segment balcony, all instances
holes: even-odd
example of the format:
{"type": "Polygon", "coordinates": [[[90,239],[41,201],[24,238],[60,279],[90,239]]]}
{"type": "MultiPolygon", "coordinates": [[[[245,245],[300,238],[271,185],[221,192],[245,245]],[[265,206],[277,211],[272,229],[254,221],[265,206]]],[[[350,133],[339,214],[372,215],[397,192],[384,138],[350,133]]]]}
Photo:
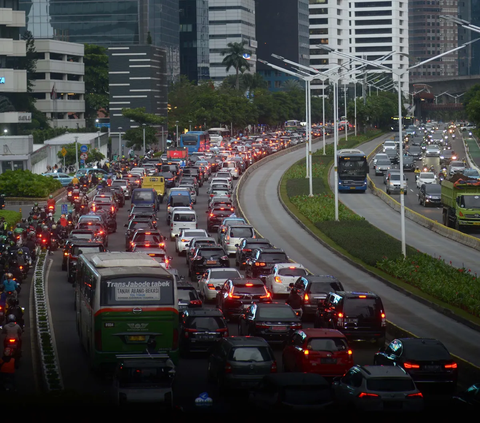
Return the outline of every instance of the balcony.
{"type": "Polygon", "coordinates": [[[36,108],[40,111],[44,113],[85,113],[85,100],[65,100],[61,99],[53,100],[48,100],[37,100],[35,103],[36,108]]]}
{"type": "Polygon", "coordinates": [[[38,73],[56,73],[65,74],[84,75],[84,63],[66,61],[54,60],[38,60],[36,66],[37,70],[35,71],[38,73]]]}
{"type": "Polygon", "coordinates": [[[57,94],[62,93],[68,93],[85,94],[85,85],[84,81],[77,81],[55,80],[37,80],[33,82],[33,93],[51,93],[52,91],[53,85],[55,85],[55,90],[57,94]]]}
{"type": "Polygon", "coordinates": [[[27,91],[27,84],[26,71],[24,70],[4,69],[0,69],[0,93],[22,93],[27,91]]]}
{"type": "Polygon", "coordinates": [[[0,8],[0,25],[5,25],[8,27],[15,27],[22,28],[26,26],[25,13],[24,11],[15,11],[10,8],[0,8]]]}
{"type": "Polygon", "coordinates": [[[10,56],[19,57],[26,56],[26,41],[18,40],[6,39],[0,38],[0,55],[6,56],[10,56]]]}

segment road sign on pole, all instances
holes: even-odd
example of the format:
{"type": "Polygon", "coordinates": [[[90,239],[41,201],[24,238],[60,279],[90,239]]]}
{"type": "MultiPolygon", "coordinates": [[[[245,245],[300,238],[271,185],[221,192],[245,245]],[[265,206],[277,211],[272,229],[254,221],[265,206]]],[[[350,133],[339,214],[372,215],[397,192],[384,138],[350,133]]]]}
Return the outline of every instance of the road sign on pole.
{"type": "Polygon", "coordinates": [[[67,150],[63,147],[61,151],[62,156],[65,157],[67,153],[67,150]]]}
{"type": "Polygon", "coordinates": [[[88,158],[88,154],[86,153],[82,153],[80,156],[80,157],[82,160],[86,160],[88,158]]]}
{"type": "Polygon", "coordinates": [[[80,151],[83,153],[86,153],[88,151],[88,147],[87,145],[83,145],[80,147],[80,151]]]}
{"type": "Polygon", "coordinates": [[[61,207],[61,214],[66,214],[64,215],[68,214],[68,204],[62,204],[61,207]]]}

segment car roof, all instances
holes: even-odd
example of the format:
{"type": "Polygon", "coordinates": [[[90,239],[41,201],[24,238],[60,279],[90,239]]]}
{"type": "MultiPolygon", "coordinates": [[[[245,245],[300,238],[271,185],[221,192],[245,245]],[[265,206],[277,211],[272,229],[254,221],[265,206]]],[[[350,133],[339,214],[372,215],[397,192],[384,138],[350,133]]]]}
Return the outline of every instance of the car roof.
{"type": "Polygon", "coordinates": [[[339,280],[335,277],[331,275],[307,275],[301,277],[307,280],[307,281],[313,283],[322,282],[339,282],[339,280]]]}
{"type": "Polygon", "coordinates": [[[264,282],[259,279],[249,278],[234,278],[229,280],[232,281],[232,282],[234,286],[237,285],[244,285],[248,283],[252,283],[254,285],[259,285],[264,286],[264,282]]]}
{"type": "Polygon", "coordinates": [[[306,328],[301,330],[303,332],[308,336],[306,337],[331,337],[346,338],[346,337],[343,333],[338,330],[334,329],[318,328],[306,328]]]}
{"type": "Polygon", "coordinates": [[[223,338],[224,342],[229,342],[232,346],[236,347],[249,346],[267,346],[268,344],[266,340],[264,338],[251,336],[228,336],[230,337],[223,338]]]}
{"type": "Polygon", "coordinates": [[[411,378],[402,367],[398,366],[393,366],[371,365],[360,365],[362,366],[355,366],[360,369],[365,376],[378,378],[383,377],[387,378],[396,377],[406,378],[411,379],[411,378]]]}
{"type": "Polygon", "coordinates": [[[288,262],[284,263],[277,263],[274,265],[280,268],[292,268],[290,267],[299,268],[304,268],[304,266],[302,264],[294,262],[288,262]]]}
{"type": "Polygon", "coordinates": [[[356,298],[360,295],[364,295],[368,297],[375,298],[379,298],[377,294],[370,292],[347,291],[346,291],[337,291],[335,294],[346,297],[347,298],[356,298]]]}
{"type": "Polygon", "coordinates": [[[275,385],[283,387],[300,386],[304,387],[307,386],[320,386],[324,387],[329,386],[329,382],[325,378],[318,374],[314,373],[292,372],[286,373],[276,373],[267,375],[263,378],[263,382],[271,385],[275,385]]]}
{"type": "Polygon", "coordinates": [[[282,249],[276,248],[271,247],[273,248],[260,248],[256,249],[258,250],[262,253],[284,253],[286,252],[282,249]]]}

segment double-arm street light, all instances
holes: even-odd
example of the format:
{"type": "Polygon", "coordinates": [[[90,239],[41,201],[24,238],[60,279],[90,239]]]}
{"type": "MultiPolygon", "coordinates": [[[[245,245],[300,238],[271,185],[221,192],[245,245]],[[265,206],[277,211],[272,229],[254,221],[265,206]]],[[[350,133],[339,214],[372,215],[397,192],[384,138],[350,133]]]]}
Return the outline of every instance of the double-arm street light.
{"type": "MultiPolygon", "coordinates": [[[[402,89],[401,84],[403,75],[413,69],[466,47],[468,45],[479,40],[476,39],[438,55],[409,67],[405,69],[399,69],[395,71],[388,67],[377,61],[370,61],[354,56],[356,55],[338,51],[330,47],[323,45],[318,45],[317,47],[331,52],[341,57],[352,59],[365,64],[374,66],[385,70],[397,76],[398,94],[399,141],[400,151],[399,150],[400,161],[399,165],[400,169],[400,182],[401,222],[401,234],[402,254],[406,257],[405,226],[404,183],[403,160],[403,136],[402,132],[403,128],[402,105],[402,89]]],[[[338,182],[336,182],[335,191],[337,194],[338,190],[338,182]]],[[[336,203],[338,203],[338,195],[336,195],[336,203]]],[[[336,169],[335,168],[335,174],[338,178],[336,169]]],[[[402,53],[397,53],[402,55],[402,53]]]]}
{"type": "Polygon", "coordinates": [[[438,104],[438,98],[444,95],[451,95],[446,91],[442,92],[441,94],[435,95],[434,94],[435,100],[435,104],[438,104]]]}

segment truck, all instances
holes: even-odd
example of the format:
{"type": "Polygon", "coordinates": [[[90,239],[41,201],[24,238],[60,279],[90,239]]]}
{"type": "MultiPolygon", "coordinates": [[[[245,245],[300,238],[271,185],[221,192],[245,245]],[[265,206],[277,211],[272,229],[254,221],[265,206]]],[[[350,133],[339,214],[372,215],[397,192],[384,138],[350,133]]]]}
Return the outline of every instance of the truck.
{"type": "Polygon", "coordinates": [[[443,180],[441,186],[441,200],[443,208],[442,216],[444,225],[455,229],[461,231],[480,226],[480,181],[476,179],[471,179],[463,175],[457,174],[448,180],[443,180]]]}
{"type": "Polygon", "coordinates": [[[188,162],[188,148],[186,147],[169,147],[166,152],[167,156],[167,161],[170,162],[180,162],[180,165],[183,166],[188,162]]]}

